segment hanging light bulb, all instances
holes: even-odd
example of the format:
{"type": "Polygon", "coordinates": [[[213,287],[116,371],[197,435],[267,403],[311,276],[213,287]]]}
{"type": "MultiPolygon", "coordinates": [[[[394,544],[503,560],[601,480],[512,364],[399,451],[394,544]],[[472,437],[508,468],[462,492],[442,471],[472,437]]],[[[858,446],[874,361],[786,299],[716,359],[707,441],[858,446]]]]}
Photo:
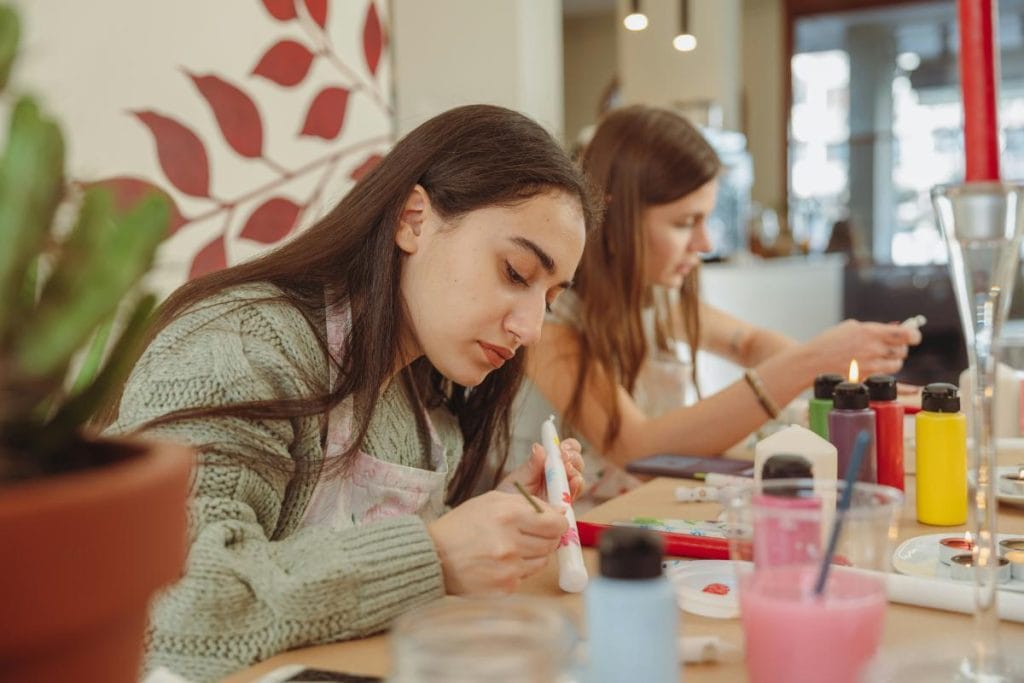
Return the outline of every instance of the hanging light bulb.
{"type": "Polygon", "coordinates": [[[645,29],[648,25],[648,19],[646,15],[639,10],[639,0],[631,0],[631,9],[630,14],[625,17],[624,22],[624,27],[631,31],[640,31],[645,29]]]}
{"type": "Polygon", "coordinates": [[[689,23],[688,0],[681,0],[680,11],[680,31],[673,40],[673,46],[677,51],[686,52],[694,50],[697,46],[697,38],[689,32],[689,23]]]}

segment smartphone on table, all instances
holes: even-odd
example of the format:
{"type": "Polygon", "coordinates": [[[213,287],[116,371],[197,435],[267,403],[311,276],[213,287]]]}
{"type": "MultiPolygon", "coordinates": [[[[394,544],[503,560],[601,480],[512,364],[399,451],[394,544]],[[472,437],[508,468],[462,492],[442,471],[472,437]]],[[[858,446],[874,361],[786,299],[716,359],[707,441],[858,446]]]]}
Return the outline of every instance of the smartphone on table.
{"type": "Polygon", "coordinates": [[[713,472],[742,476],[753,476],[753,464],[747,461],[721,457],[712,457],[672,454],[655,454],[637,459],[627,464],[625,470],[631,473],[642,475],[697,479],[703,478],[701,475],[713,472]]]}

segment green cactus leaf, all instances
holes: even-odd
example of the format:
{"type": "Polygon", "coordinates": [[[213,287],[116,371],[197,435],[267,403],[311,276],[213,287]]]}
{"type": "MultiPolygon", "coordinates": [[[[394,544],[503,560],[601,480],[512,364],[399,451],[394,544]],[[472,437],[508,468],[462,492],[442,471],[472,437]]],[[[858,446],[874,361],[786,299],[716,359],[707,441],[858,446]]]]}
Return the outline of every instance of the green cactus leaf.
{"type": "Polygon", "coordinates": [[[114,326],[116,316],[110,318],[99,327],[93,336],[71,388],[70,395],[77,395],[94,380],[100,370],[105,352],[114,326]]]}
{"type": "Polygon", "coordinates": [[[5,88],[8,82],[11,70],[13,66],[20,41],[20,25],[17,14],[10,6],[0,6],[0,89],[5,88]]]}
{"type": "Polygon", "coordinates": [[[78,429],[89,420],[124,380],[133,366],[156,305],[156,297],[150,294],[145,296],[137,303],[110,353],[106,364],[89,385],[66,402],[39,435],[40,439],[33,449],[42,454],[57,452],[73,440],[78,429]]]}
{"type": "Polygon", "coordinates": [[[20,331],[15,357],[16,366],[27,376],[41,378],[64,373],[73,354],[84,345],[97,326],[114,313],[122,298],[150,267],[156,249],[169,227],[170,208],[166,198],[153,194],[143,199],[129,213],[111,220],[102,219],[113,200],[106,190],[97,188],[87,192],[82,214],[92,213],[92,219],[78,222],[54,267],[53,274],[44,287],[36,313],[20,331]]]}
{"type": "Polygon", "coordinates": [[[0,251],[0,347],[8,337],[12,325],[23,323],[29,312],[18,309],[25,276],[46,244],[54,214],[62,196],[64,151],[63,139],[57,125],[41,116],[36,104],[29,98],[21,98],[16,105],[11,120],[6,148],[0,161],[0,244],[5,245],[0,251]]]}

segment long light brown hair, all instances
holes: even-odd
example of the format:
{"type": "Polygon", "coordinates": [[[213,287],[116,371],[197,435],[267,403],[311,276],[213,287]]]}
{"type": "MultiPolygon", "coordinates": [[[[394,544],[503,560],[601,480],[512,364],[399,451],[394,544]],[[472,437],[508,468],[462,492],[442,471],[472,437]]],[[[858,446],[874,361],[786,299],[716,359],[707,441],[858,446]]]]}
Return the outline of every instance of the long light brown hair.
{"type": "MultiPolygon", "coordinates": [[[[587,228],[594,224],[595,208],[583,176],[554,139],[536,123],[521,114],[497,106],[474,105],[457,108],[437,116],[410,132],[320,221],[283,246],[259,258],[194,280],[177,289],[160,308],[150,339],[182,313],[219,292],[245,283],[268,282],[282,289],[284,300],[303,312],[326,354],[322,325],[325,287],[351,307],[352,324],[333,387],[323,377],[324,394],[283,401],[261,401],[190,408],[156,418],[147,427],[183,419],[233,416],[254,419],[283,419],[322,414],[351,394],[359,398],[364,409],[354,425],[355,440],[340,460],[341,470],[361,446],[378,399],[397,362],[401,333],[409,321],[399,286],[402,258],[394,238],[405,201],[418,183],[425,189],[435,210],[448,221],[486,206],[512,205],[551,190],[562,191],[579,200],[587,228]]],[[[525,370],[521,353],[472,389],[450,383],[423,356],[401,371],[401,382],[414,405],[434,406],[444,401],[458,419],[465,442],[463,457],[448,496],[453,504],[471,495],[493,440],[498,451],[507,457],[509,408],[525,370]]],[[[246,462],[248,466],[293,467],[292,463],[246,462]]],[[[305,473],[311,476],[328,476],[318,466],[305,473]]],[[[416,411],[421,434],[426,430],[420,410],[416,411]]]]}
{"type": "MultiPolygon", "coordinates": [[[[617,383],[632,392],[648,348],[642,324],[641,311],[650,301],[650,292],[644,281],[645,243],[641,219],[646,208],[679,200],[715,178],[722,166],[718,156],[699,131],[683,118],[667,110],[641,106],[633,106],[613,111],[602,120],[582,155],[582,167],[606,203],[603,219],[587,241],[574,288],[582,304],[579,367],[565,421],[570,428],[577,424],[585,391],[597,391],[610,415],[602,446],[608,448],[620,432],[621,420],[614,391],[617,383]],[[608,381],[597,387],[592,381],[599,367],[608,381]]],[[[690,348],[696,386],[696,350],[700,342],[698,291],[698,267],[685,278],[681,291],[686,339],[690,348]]]]}

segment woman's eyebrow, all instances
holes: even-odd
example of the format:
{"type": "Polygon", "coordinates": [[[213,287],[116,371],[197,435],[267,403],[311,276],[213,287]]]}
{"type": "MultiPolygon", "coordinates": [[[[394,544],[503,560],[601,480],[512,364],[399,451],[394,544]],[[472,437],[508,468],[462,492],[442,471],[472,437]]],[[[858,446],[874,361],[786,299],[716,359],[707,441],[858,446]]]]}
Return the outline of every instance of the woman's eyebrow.
{"type": "MultiPolygon", "coordinates": [[[[539,245],[524,237],[519,236],[510,238],[509,240],[519,247],[533,253],[548,274],[554,274],[555,270],[555,263],[551,256],[546,253],[539,245]]],[[[557,285],[565,289],[572,286],[571,281],[565,281],[557,285]]]]}

